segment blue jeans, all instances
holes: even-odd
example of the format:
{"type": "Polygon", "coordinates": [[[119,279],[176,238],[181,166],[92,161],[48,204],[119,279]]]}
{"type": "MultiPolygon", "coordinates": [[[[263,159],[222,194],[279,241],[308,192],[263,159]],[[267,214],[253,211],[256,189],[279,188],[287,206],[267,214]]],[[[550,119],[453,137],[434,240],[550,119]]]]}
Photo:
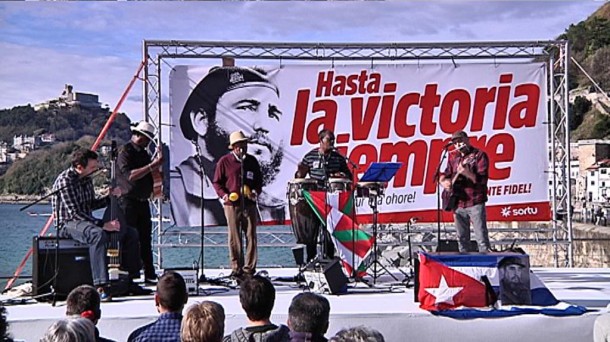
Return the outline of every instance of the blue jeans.
{"type": "Polygon", "coordinates": [[[454,220],[457,233],[459,249],[460,252],[469,252],[470,236],[470,223],[472,222],[473,229],[478,246],[478,252],[486,252],[490,250],[490,245],[486,220],[486,215],[485,204],[478,204],[471,207],[463,208],[457,208],[454,212],[454,220]]]}
{"type": "Polygon", "coordinates": [[[89,253],[93,282],[95,286],[103,285],[108,283],[108,276],[106,254],[106,245],[108,241],[108,233],[104,231],[101,227],[97,226],[90,222],[79,220],[72,220],[64,223],[64,227],[60,231],[60,236],[70,238],[82,243],[89,245],[89,253]]]}

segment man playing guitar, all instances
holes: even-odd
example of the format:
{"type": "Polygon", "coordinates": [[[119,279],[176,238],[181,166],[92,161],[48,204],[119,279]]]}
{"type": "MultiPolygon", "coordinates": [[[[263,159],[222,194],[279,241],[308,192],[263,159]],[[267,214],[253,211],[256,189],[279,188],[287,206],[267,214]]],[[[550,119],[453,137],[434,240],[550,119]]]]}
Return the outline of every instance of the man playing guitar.
{"type": "Polygon", "coordinates": [[[462,131],[458,131],[452,134],[452,143],[456,149],[450,153],[446,169],[441,175],[439,181],[445,192],[449,192],[450,203],[454,203],[454,206],[445,207],[446,210],[452,210],[454,214],[454,220],[457,233],[459,249],[460,252],[469,252],[470,232],[470,222],[472,222],[474,232],[479,252],[486,252],[490,250],[490,245],[487,228],[485,203],[487,199],[487,187],[489,159],[485,152],[472,146],[466,133],[462,131]]]}

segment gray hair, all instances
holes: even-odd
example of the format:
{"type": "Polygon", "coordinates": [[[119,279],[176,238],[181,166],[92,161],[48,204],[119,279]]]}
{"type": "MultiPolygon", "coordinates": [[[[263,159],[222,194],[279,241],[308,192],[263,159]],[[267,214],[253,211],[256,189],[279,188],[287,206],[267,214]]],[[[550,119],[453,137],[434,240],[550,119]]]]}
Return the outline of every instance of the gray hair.
{"type": "Polygon", "coordinates": [[[52,324],[47,330],[44,335],[40,340],[40,342],[95,342],[95,326],[89,319],[83,318],[68,318],[66,319],[62,319],[52,324]]]}
{"type": "Polygon", "coordinates": [[[329,339],[329,342],[385,342],[383,335],[378,331],[374,329],[364,326],[359,326],[343,329],[336,333],[333,337],[329,339]]]}

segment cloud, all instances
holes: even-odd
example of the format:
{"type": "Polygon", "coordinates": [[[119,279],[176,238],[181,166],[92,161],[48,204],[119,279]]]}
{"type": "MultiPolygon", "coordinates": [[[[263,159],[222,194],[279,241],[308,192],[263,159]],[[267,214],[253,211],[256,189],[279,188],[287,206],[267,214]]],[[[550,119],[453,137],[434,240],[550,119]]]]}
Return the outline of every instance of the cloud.
{"type": "MultiPolygon", "coordinates": [[[[377,2],[312,1],[282,2],[95,2],[0,2],[0,48],[3,65],[0,71],[0,108],[44,101],[60,95],[65,83],[71,83],[79,91],[99,94],[101,103],[108,103],[112,109],[132,77],[142,57],[142,42],[146,39],[211,41],[294,42],[416,42],[526,40],[553,40],[571,24],[583,20],[601,5],[594,2],[544,2],[491,2],[405,2],[399,1],[377,2]]],[[[132,117],[141,118],[141,82],[137,82],[122,109],[132,117]]],[[[166,63],[193,63],[190,59],[166,63]]],[[[210,63],[207,59],[195,63],[210,63]]],[[[163,102],[168,100],[164,93],[163,102]]]]}

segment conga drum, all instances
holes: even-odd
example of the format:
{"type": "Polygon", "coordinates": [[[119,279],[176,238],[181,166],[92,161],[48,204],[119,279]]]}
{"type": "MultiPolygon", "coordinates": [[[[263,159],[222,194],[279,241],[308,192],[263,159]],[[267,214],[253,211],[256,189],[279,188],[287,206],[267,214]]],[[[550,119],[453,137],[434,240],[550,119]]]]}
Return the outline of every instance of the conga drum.
{"type": "Polygon", "coordinates": [[[352,181],[346,178],[330,178],[328,179],[329,187],[329,192],[335,192],[352,191],[352,181]]]}
{"type": "Polygon", "coordinates": [[[300,179],[293,179],[288,184],[287,194],[289,205],[289,210],[292,230],[298,243],[306,245],[307,253],[307,262],[316,256],[316,244],[319,231],[321,224],[319,220],[315,215],[314,212],[303,196],[302,191],[304,190],[313,191],[317,190],[317,181],[313,179],[304,178],[300,179]]]}

